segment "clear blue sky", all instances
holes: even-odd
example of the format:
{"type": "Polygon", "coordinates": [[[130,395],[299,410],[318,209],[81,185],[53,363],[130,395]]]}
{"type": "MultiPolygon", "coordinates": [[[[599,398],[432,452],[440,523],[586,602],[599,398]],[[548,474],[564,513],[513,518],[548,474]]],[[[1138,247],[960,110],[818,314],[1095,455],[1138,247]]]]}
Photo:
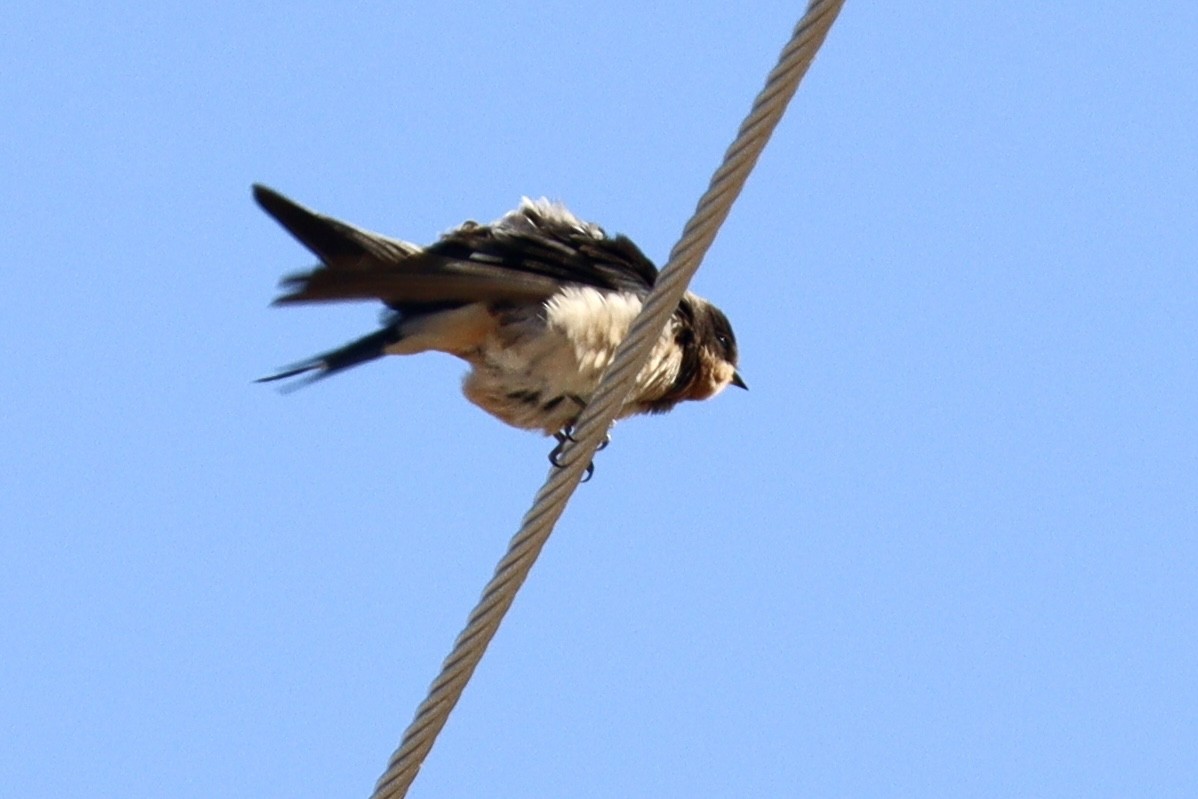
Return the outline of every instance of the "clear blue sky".
{"type": "MultiPolygon", "coordinates": [[[[1193,796],[1198,782],[1198,12],[1192,3],[883,4],[850,1],[693,285],[733,318],[751,391],[620,425],[593,481],[579,491],[416,783],[412,797],[1193,796]]],[[[268,309],[277,277],[313,260],[250,203],[249,183],[260,180],[328,213],[420,242],[467,218],[493,219],[526,194],[558,198],[663,260],[799,13],[792,3],[504,3],[48,4],[17,0],[0,10],[0,237],[5,243],[0,324],[0,783],[11,797],[365,797],[546,473],[547,440],[503,427],[459,397],[460,365],[447,356],[385,361],[286,397],[251,379],[372,328],[374,307],[268,309]]]]}

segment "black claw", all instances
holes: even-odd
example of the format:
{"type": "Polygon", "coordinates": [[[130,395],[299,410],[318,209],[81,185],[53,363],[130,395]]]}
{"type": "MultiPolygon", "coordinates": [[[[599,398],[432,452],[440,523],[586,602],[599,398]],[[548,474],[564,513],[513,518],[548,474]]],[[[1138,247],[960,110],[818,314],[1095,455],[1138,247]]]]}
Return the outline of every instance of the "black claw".
{"type": "Polygon", "coordinates": [[[564,464],[560,460],[563,453],[566,442],[568,439],[564,437],[560,437],[560,434],[554,434],[559,443],[553,448],[549,454],[549,460],[552,465],[557,468],[561,468],[564,464]]]}
{"type": "MultiPolygon", "coordinates": [[[[560,461],[567,442],[577,442],[573,437],[573,426],[569,425],[552,435],[558,443],[549,454],[549,462],[556,468],[561,468],[565,465],[560,461]]],[[[587,466],[584,474],[580,482],[585,483],[589,481],[594,474],[595,468],[592,460],[587,466]]],[[[596,452],[606,448],[610,442],[610,434],[606,434],[597,447],[596,452]]]]}

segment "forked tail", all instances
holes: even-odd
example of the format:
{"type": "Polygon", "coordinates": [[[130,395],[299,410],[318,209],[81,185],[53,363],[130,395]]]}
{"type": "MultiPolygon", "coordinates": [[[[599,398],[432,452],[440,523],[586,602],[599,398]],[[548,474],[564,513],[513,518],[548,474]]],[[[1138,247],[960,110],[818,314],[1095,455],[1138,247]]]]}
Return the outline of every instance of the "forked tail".
{"type": "Polygon", "coordinates": [[[336,349],[314,356],[285,368],[279,372],[259,379],[255,382],[266,383],[304,375],[305,378],[287,387],[291,389],[302,387],[332,375],[378,358],[386,354],[386,348],[403,338],[397,324],[379,330],[336,349]]]}

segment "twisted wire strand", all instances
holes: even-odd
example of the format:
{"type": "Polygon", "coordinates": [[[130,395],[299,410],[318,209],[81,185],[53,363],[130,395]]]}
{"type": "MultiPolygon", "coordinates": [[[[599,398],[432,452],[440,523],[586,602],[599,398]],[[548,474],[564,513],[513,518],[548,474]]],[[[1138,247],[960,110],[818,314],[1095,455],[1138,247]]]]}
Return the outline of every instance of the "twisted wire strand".
{"type": "Polygon", "coordinates": [[[560,455],[562,466],[553,468],[486,587],[430,689],[376,785],[372,799],[400,799],[404,797],[509,608],[604,436],[632,389],[634,380],[701,262],[841,8],[845,0],[812,0],[785,47],[694,212],[627,336],[560,455]]]}

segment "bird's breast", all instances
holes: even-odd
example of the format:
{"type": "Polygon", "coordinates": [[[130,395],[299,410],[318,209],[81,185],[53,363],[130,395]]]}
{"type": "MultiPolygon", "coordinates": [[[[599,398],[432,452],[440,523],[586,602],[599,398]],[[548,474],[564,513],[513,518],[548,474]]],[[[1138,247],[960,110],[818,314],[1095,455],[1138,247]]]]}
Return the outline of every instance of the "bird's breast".
{"type": "MultiPolygon", "coordinates": [[[[473,368],[464,381],[463,390],[469,400],[510,425],[553,433],[574,422],[597,386],[642,304],[641,298],[632,293],[604,291],[586,287],[566,287],[538,306],[524,306],[502,312],[495,332],[470,359],[473,368]]],[[[631,406],[637,395],[668,386],[671,359],[659,344],[645,369],[639,377],[631,406]]]]}

